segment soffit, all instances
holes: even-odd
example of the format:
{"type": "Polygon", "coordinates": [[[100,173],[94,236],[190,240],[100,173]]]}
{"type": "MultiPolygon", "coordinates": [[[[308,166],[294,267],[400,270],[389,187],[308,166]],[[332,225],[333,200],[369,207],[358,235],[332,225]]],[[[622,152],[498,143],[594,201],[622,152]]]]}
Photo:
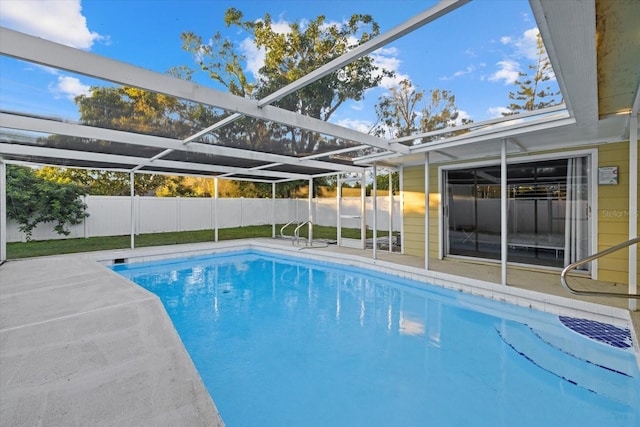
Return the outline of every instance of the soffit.
{"type": "Polygon", "coordinates": [[[640,77],[640,0],[596,0],[596,17],[597,57],[599,115],[601,117],[613,114],[624,114],[630,112],[639,87],[640,77]]]}

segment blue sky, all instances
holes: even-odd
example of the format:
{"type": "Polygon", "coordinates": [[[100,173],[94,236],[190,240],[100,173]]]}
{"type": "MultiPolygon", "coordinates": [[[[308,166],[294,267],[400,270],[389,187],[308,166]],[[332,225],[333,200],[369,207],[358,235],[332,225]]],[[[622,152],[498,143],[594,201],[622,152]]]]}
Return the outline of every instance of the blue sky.
{"type": "MultiPolygon", "coordinates": [[[[354,13],[370,13],[385,32],[436,3],[431,0],[346,0],[290,1],[157,0],[0,0],[0,25],[164,73],[173,66],[193,64],[193,59],[181,49],[180,33],[189,30],[207,39],[218,30],[237,43],[249,59],[247,70],[252,73],[260,64],[261,54],[253,49],[247,49],[247,34],[235,28],[226,29],[223,19],[225,9],[234,7],[242,11],[247,19],[258,19],[268,12],[283,31],[295,20],[303,22],[322,14],[331,22],[342,22],[354,13]]],[[[534,64],[536,25],[527,0],[475,0],[448,15],[392,43],[374,54],[376,62],[398,73],[395,80],[385,80],[382,86],[368,91],[364,101],[347,103],[333,117],[334,122],[366,131],[376,119],[373,107],[381,95],[402,78],[408,78],[420,89],[429,90],[438,88],[452,91],[463,116],[478,121],[496,117],[508,103],[508,92],[515,89],[512,83],[520,70],[527,71],[527,65],[534,64]]],[[[87,92],[89,86],[105,84],[80,76],[0,57],[0,109],[58,116],[67,119],[78,119],[77,111],[72,101],[74,96],[87,92]]],[[[196,78],[200,83],[215,87],[215,83],[202,74],[196,78]]]]}

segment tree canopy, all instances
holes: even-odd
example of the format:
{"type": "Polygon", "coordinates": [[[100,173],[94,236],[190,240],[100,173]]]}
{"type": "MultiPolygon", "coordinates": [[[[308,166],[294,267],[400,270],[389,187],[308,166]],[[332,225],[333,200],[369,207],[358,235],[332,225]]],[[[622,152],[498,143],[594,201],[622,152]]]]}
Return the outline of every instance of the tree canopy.
{"type": "Polygon", "coordinates": [[[507,107],[510,111],[503,115],[515,114],[521,111],[531,111],[557,105],[562,102],[559,90],[554,91],[549,83],[554,79],[554,73],[540,34],[538,31],[537,36],[537,58],[535,63],[528,66],[530,73],[519,72],[519,77],[514,83],[517,87],[516,92],[510,91],[508,97],[512,101],[507,107]]]}
{"type": "MultiPolygon", "coordinates": [[[[398,138],[414,134],[432,131],[455,126],[459,118],[459,111],[455,103],[455,96],[451,91],[437,88],[429,91],[429,96],[425,99],[425,91],[417,89],[410,80],[405,79],[396,87],[390,89],[389,93],[380,97],[375,109],[378,117],[378,122],[375,128],[375,133],[380,136],[388,136],[392,138],[398,138]]],[[[462,124],[472,122],[467,119],[461,119],[462,124]]]]}
{"type": "MultiPolygon", "coordinates": [[[[218,32],[208,41],[190,31],[182,34],[183,48],[193,55],[201,70],[207,72],[210,77],[225,86],[231,93],[253,99],[261,99],[367,41],[379,34],[379,26],[370,15],[353,14],[346,23],[327,23],[324,15],[309,21],[290,23],[289,31],[283,32],[277,29],[269,14],[258,20],[244,20],[243,12],[231,7],[225,13],[225,24],[247,32],[255,48],[264,52],[264,63],[253,78],[247,74],[245,63],[247,59],[242,53],[239,46],[218,32]]],[[[355,61],[336,73],[331,74],[273,103],[282,108],[322,120],[327,121],[346,100],[361,100],[368,89],[378,86],[384,76],[393,75],[391,71],[378,67],[370,56],[366,56],[355,61]]],[[[293,155],[309,154],[328,145],[339,145],[343,142],[332,140],[312,132],[289,126],[272,123],[261,123],[249,118],[244,118],[217,131],[225,141],[236,141],[237,146],[293,155]]],[[[196,71],[182,67],[178,70],[187,77],[196,71]]]]}
{"type": "MultiPolygon", "coordinates": [[[[86,194],[95,195],[126,196],[130,194],[130,178],[129,173],[123,172],[100,170],[65,168],[60,168],[47,166],[40,169],[35,172],[38,177],[55,183],[66,184],[73,184],[79,186],[86,194]]],[[[158,189],[167,184],[169,177],[161,175],[145,174],[135,174],[134,181],[134,194],[139,195],[153,195],[158,189]]]]}

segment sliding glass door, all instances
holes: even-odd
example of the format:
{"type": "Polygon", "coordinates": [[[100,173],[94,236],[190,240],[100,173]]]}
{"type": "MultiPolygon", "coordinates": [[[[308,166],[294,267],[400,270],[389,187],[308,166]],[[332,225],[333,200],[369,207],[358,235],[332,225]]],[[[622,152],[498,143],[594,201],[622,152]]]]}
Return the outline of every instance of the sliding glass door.
{"type": "MultiPolygon", "coordinates": [[[[508,261],[513,262],[561,267],[586,255],[588,251],[589,189],[587,157],[575,157],[568,159],[544,160],[533,162],[508,164],[507,168],[508,218],[508,261]]],[[[478,167],[445,171],[446,193],[444,215],[446,230],[446,254],[493,259],[500,259],[500,165],[478,167]]]]}

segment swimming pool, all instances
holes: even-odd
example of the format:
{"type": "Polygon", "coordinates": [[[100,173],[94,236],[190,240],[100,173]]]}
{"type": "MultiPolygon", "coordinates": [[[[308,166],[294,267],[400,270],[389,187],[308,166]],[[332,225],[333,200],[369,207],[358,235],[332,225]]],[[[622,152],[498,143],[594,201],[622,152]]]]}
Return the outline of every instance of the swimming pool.
{"type": "Polygon", "coordinates": [[[600,342],[577,333],[584,321],[539,312],[391,276],[347,267],[249,250],[187,259],[113,266],[114,270],[159,296],[227,426],[341,425],[348,426],[568,425],[593,426],[639,425],[640,377],[627,330],[603,324],[609,342],[600,342]]]}

